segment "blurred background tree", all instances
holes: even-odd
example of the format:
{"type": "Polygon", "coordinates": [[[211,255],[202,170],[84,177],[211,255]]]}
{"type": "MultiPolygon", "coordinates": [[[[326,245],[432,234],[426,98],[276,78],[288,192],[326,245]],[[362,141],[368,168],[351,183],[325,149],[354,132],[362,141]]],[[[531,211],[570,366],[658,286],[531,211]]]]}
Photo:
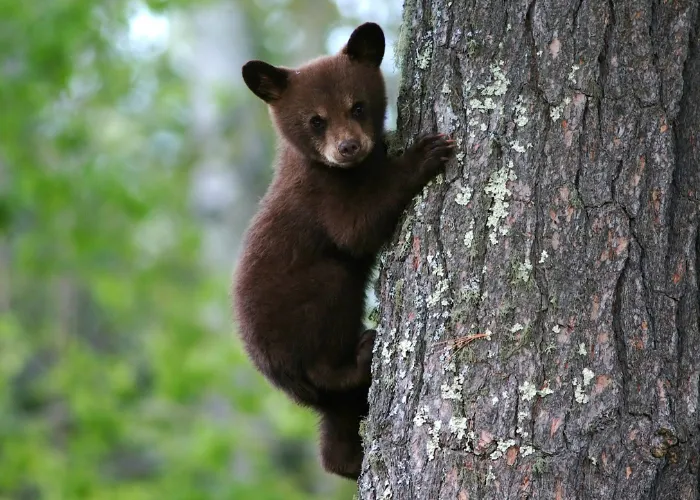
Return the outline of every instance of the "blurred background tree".
{"type": "MultiPolygon", "coordinates": [[[[260,0],[208,2],[153,0],[149,2],[78,0],[23,2],[0,0],[0,499],[351,499],[356,485],[322,473],[316,457],[316,426],[312,413],[296,407],[255,373],[238,343],[230,314],[229,285],[241,234],[271,176],[275,141],[265,107],[242,84],[239,67],[250,57],[288,66],[340,48],[355,25],[371,19],[385,27],[389,44],[384,66],[393,103],[397,77],[391,48],[399,26],[401,2],[260,0]]],[[[393,128],[393,108],[388,119],[393,128]]]]}

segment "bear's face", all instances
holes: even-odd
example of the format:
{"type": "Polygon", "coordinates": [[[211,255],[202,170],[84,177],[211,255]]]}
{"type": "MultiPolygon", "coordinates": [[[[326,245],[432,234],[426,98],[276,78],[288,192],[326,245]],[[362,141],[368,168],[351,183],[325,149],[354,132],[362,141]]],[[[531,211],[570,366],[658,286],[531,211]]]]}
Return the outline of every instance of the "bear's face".
{"type": "Polygon", "coordinates": [[[362,161],[381,139],[386,109],[386,94],[384,82],[379,66],[383,57],[385,45],[383,32],[377,24],[366,23],[356,29],[343,49],[336,55],[319,58],[297,69],[275,67],[260,61],[249,61],[243,68],[243,76],[249,88],[259,97],[269,104],[272,117],[279,131],[286,140],[305,156],[333,167],[350,167],[362,161]]]}

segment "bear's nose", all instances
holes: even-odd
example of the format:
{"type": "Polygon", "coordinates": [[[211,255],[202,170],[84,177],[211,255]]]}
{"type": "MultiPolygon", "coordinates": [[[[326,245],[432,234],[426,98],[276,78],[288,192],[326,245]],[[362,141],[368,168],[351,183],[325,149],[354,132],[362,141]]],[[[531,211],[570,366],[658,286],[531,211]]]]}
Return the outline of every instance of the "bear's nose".
{"type": "Polygon", "coordinates": [[[359,150],[359,143],[355,140],[344,140],[340,142],[338,146],[338,150],[343,157],[350,158],[354,156],[359,150]]]}

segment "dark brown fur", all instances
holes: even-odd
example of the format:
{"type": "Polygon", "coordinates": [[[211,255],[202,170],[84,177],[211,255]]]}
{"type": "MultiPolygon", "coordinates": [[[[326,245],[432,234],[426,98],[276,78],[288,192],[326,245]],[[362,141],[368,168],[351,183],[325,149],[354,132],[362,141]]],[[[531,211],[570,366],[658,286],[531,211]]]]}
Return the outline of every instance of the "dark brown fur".
{"type": "Polygon", "coordinates": [[[371,362],[375,331],[363,331],[362,322],[366,284],[377,254],[391,236],[405,206],[443,166],[452,149],[452,142],[440,135],[424,137],[399,158],[388,158],[382,140],[386,103],[385,85],[379,68],[384,52],[384,35],[377,24],[367,23],[357,28],[341,53],[315,60],[297,69],[277,68],[255,60],[243,66],[243,77],[252,91],[267,102],[281,140],[276,174],[247,233],[235,280],[235,308],[241,336],[254,365],[273,383],[299,403],[315,409],[321,416],[321,459],[326,470],[355,480],[359,476],[363,454],[359,433],[359,420],[368,413],[367,394],[371,380],[371,362]],[[316,117],[326,122],[319,129],[316,117]]]}

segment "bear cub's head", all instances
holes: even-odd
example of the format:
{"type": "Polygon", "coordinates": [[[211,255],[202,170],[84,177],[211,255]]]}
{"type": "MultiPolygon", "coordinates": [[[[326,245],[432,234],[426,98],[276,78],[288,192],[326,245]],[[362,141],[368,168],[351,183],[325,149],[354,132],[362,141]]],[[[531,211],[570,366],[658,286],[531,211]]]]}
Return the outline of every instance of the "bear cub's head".
{"type": "Polygon", "coordinates": [[[362,161],[381,141],[386,110],[386,94],[384,80],[379,68],[385,52],[385,39],[382,29],[375,23],[365,23],[354,30],[345,46],[335,55],[318,58],[296,69],[273,66],[261,61],[249,61],[242,68],[243,79],[252,92],[268,104],[277,129],[284,139],[306,157],[333,167],[351,167],[362,161]]]}

